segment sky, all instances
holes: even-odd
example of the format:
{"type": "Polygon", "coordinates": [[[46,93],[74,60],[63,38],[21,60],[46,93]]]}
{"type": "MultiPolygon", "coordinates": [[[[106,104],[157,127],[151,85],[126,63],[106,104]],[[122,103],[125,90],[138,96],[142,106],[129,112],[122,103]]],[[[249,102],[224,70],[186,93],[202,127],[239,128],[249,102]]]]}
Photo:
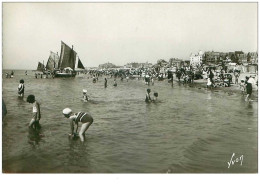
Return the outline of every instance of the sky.
{"type": "Polygon", "coordinates": [[[247,52],[253,52],[257,51],[257,2],[255,3],[2,3],[2,17],[3,21],[2,28],[2,35],[3,69],[36,69],[39,61],[46,63],[51,51],[60,53],[62,41],[71,47],[73,45],[75,50],[85,67],[94,67],[109,62],[119,66],[132,62],[149,62],[155,64],[159,59],[163,59],[167,61],[171,58],[189,59],[190,53],[196,53],[200,51],[213,51],[228,52],[240,50],[247,52]]]}

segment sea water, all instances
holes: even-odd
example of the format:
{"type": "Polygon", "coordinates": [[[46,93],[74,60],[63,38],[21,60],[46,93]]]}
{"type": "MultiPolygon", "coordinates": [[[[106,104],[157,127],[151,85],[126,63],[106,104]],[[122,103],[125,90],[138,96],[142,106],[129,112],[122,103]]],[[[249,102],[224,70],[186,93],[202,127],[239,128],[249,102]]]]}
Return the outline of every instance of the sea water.
{"type": "Polygon", "coordinates": [[[97,82],[93,83],[89,75],[79,75],[74,78],[36,79],[31,71],[26,76],[24,71],[15,71],[14,78],[3,78],[2,87],[4,101],[8,112],[3,121],[2,132],[2,140],[3,152],[2,156],[3,172],[10,173],[256,173],[258,169],[257,157],[258,153],[257,138],[258,133],[257,118],[257,112],[258,102],[244,102],[244,96],[238,93],[228,93],[174,83],[173,87],[166,81],[155,81],[154,86],[148,86],[153,91],[157,91],[159,95],[157,103],[144,103],[147,86],[142,80],[133,79],[128,81],[117,79],[118,87],[113,87],[113,78],[108,78],[108,87],[104,89],[104,77],[100,77],[97,82]],[[67,135],[70,131],[69,121],[63,116],[62,111],[67,106],[75,112],[83,111],[88,112],[93,116],[94,122],[87,131],[84,144],[79,139],[70,140],[67,135]],[[29,129],[28,125],[32,117],[32,104],[26,103],[26,98],[29,94],[33,94],[41,105],[41,135],[29,129]],[[25,80],[25,96],[22,100],[18,98],[17,89],[20,78],[25,80]],[[90,101],[82,102],[82,89],[87,89],[90,101]]]}

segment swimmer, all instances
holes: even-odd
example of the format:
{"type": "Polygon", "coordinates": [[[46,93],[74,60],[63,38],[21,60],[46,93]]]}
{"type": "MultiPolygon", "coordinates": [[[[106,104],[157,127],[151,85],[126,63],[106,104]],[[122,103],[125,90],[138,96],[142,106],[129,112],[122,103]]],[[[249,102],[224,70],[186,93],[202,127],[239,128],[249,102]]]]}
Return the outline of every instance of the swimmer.
{"type": "Polygon", "coordinates": [[[23,97],[24,95],[24,88],[25,90],[24,84],[24,80],[22,79],[21,78],[20,83],[18,87],[18,95],[19,97],[23,97]]]}
{"type": "Polygon", "coordinates": [[[152,101],[153,102],[155,102],[157,100],[158,94],[159,93],[155,92],[154,92],[153,96],[154,94],[152,101]]]}
{"type": "Polygon", "coordinates": [[[69,135],[70,136],[73,138],[76,134],[78,129],[78,123],[81,122],[82,124],[79,134],[79,136],[82,142],[84,142],[84,136],[86,131],[90,126],[93,122],[93,119],[91,115],[85,112],[72,113],[72,110],[69,108],[65,108],[63,111],[64,116],[70,120],[71,132],[69,135]],[[74,132],[74,124],[76,124],[77,125],[76,132],[74,132]]]}
{"type": "Polygon", "coordinates": [[[30,128],[33,127],[36,129],[39,127],[39,120],[41,119],[40,104],[35,100],[35,96],[33,95],[29,95],[27,98],[27,102],[32,103],[33,105],[33,117],[30,122],[29,125],[30,128]]]}
{"type": "Polygon", "coordinates": [[[151,89],[147,89],[146,98],[145,97],[145,102],[151,102],[152,100],[150,96],[151,89]]]}
{"type": "Polygon", "coordinates": [[[88,101],[89,99],[87,95],[87,90],[85,89],[83,89],[83,99],[84,101],[88,101]]]}

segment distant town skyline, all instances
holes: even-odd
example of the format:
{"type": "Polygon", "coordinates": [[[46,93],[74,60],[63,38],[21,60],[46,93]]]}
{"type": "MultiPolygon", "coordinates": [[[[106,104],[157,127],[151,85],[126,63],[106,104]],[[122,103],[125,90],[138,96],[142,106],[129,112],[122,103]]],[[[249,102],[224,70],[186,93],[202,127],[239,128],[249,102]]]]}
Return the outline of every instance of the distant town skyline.
{"type": "Polygon", "coordinates": [[[257,52],[257,3],[3,3],[3,26],[2,45],[3,58],[2,62],[3,69],[36,69],[38,62],[44,61],[45,65],[51,51],[60,53],[61,45],[61,41],[74,48],[85,67],[97,67],[101,64],[109,62],[118,66],[122,66],[128,63],[134,62],[143,63],[147,62],[155,64],[159,59],[163,59],[167,61],[171,58],[177,58],[188,60],[191,53],[196,53],[200,51],[232,52],[236,51],[253,52],[257,52]]]}

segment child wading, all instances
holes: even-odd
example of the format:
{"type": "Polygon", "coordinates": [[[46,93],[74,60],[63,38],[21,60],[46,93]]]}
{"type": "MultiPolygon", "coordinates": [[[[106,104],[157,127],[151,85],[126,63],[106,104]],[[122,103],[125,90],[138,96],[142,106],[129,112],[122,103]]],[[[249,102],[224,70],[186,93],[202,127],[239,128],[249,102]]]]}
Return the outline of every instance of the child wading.
{"type": "Polygon", "coordinates": [[[40,128],[39,121],[41,119],[40,104],[35,100],[35,96],[33,95],[29,95],[27,98],[27,102],[31,103],[32,105],[33,103],[33,117],[30,122],[29,125],[29,127],[34,127],[35,129],[40,128]]]}
{"type": "Polygon", "coordinates": [[[24,84],[24,80],[22,79],[21,78],[20,83],[18,87],[18,95],[19,97],[23,97],[24,95],[24,88],[25,90],[24,84]]]}
{"type": "Polygon", "coordinates": [[[89,114],[85,112],[72,113],[72,110],[69,108],[65,108],[63,111],[64,116],[70,120],[71,132],[69,135],[69,136],[73,137],[71,138],[75,137],[78,129],[78,124],[80,121],[82,124],[79,134],[79,136],[82,142],[84,141],[84,136],[86,131],[90,126],[93,122],[93,117],[89,114]],[[74,131],[74,124],[76,124],[77,126],[75,133],[74,131]]]}
{"type": "Polygon", "coordinates": [[[85,89],[83,89],[83,99],[84,101],[88,101],[89,99],[87,95],[87,90],[85,89]]]}
{"type": "Polygon", "coordinates": [[[151,89],[147,89],[146,98],[145,97],[145,102],[151,102],[152,100],[150,96],[151,89]]]}

